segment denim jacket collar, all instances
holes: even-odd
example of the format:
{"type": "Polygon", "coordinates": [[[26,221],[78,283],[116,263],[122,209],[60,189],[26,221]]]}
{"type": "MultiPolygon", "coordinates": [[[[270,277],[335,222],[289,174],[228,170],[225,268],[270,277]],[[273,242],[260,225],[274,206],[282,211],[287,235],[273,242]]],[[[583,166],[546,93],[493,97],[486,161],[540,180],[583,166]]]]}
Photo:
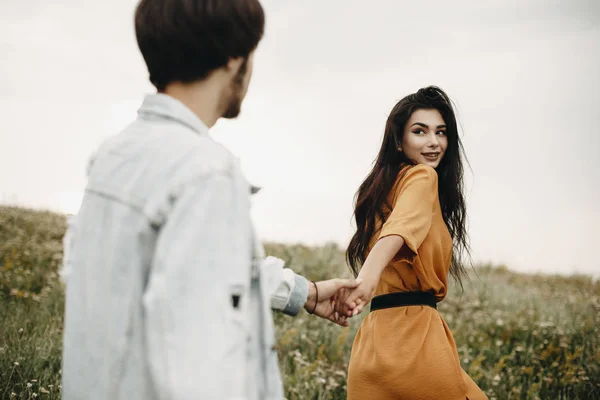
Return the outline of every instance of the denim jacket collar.
{"type": "Polygon", "coordinates": [[[168,95],[160,93],[152,94],[146,96],[142,105],[138,111],[138,115],[142,116],[146,115],[150,115],[161,118],[173,120],[186,126],[199,134],[208,134],[209,129],[188,107],[178,100],[168,95]]]}
{"type": "MultiPolygon", "coordinates": [[[[209,129],[188,107],[178,100],[165,94],[158,93],[152,94],[146,96],[142,105],[138,111],[139,116],[150,115],[155,117],[173,120],[186,126],[199,134],[203,135],[208,134],[209,129]]],[[[250,185],[251,195],[258,193],[262,188],[258,186],[250,185]]]]}

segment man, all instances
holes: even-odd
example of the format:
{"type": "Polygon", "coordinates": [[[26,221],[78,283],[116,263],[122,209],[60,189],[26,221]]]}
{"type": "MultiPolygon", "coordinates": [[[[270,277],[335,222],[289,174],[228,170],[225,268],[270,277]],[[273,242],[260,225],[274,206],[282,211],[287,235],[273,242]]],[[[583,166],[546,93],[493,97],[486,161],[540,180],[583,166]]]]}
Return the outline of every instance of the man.
{"type": "Polygon", "coordinates": [[[332,300],[338,289],[356,287],[356,281],[334,280],[312,283],[284,268],[280,259],[264,258],[262,247],[254,234],[249,212],[251,188],[243,176],[236,159],[208,136],[208,130],[220,118],[237,117],[251,77],[254,51],[263,35],[264,15],[258,0],[141,0],[135,15],[136,37],[157,94],[146,96],[136,121],[102,145],[89,163],[87,187],[80,211],[73,220],[65,238],[66,301],[63,362],[63,398],[67,400],[84,399],[186,399],[283,399],[283,395],[276,357],[271,307],[293,316],[302,308],[335,322],[332,300]]]}

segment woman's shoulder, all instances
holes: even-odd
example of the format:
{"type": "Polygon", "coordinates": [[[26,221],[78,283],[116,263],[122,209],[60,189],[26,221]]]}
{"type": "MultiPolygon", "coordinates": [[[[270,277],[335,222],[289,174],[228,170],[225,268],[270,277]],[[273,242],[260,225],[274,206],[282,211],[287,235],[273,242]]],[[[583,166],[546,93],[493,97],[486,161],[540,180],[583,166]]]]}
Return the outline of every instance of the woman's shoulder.
{"type": "Polygon", "coordinates": [[[437,184],[437,177],[438,179],[437,171],[432,167],[428,165],[422,164],[417,164],[415,165],[409,165],[403,166],[399,172],[397,180],[399,184],[404,185],[410,182],[417,180],[425,180],[429,181],[433,184],[437,184]]]}
{"type": "Polygon", "coordinates": [[[437,194],[438,180],[437,173],[435,169],[427,165],[421,164],[408,164],[401,167],[394,184],[389,193],[389,201],[395,203],[401,194],[407,191],[411,192],[418,187],[428,187],[433,195],[437,194]]]}

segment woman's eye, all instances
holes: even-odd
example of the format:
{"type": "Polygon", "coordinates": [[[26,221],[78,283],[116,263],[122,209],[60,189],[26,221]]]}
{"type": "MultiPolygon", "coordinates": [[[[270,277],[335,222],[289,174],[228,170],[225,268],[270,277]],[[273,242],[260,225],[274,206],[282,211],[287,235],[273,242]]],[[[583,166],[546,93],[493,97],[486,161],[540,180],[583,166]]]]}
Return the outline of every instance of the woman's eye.
{"type": "Polygon", "coordinates": [[[437,134],[442,135],[446,135],[446,131],[440,130],[442,131],[438,131],[437,134]]]}
{"type": "Polygon", "coordinates": [[[421,129],[416,129],[418,130],[412,131],[416,134],[421,134],[425,132],[421,129]]]}

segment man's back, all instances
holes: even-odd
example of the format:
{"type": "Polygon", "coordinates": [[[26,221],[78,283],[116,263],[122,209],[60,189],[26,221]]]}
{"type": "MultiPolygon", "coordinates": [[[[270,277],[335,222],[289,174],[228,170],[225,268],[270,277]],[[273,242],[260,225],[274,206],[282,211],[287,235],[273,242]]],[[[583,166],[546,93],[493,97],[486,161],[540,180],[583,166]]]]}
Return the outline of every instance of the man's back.
{"type": "Polygon", "coordinates": [[[90,167],[88,184],[82,205],[65,236],[65,275],[67,282],[63,360],[63,399],[115,400],[126,399],[172,400],[195,399],[281,400],[283,395],[271,309],[293,316],[305,308],[316,315],[347,326],[347,321],[334,316],[332,298],[340,288],[356,288],[356,281],[334,279],[309,285],[307,279],[284,267],[283,260],[266,257],[250,221],[250,188],[232,154],[206,136],[208,130],[219,118],[235,118],[239,114],[252,76],[254,52],[264,33],[264,12],[258,0],[237,0],[228,2],[172,0],[140,0],[134,16],[136,39],[151,81],[159,94],[147,97],[134,124],[102,146],[90,167]]]}
{"type": "MultiPolygon", "coordinates": [[[[164,257],[166,253],[159,254],[161,231],[165,229],[174,204],[190,185],[200,188],[203,183],[222,177],[227,181],[235,169],[235,161],[229,152],[207,136],[208,129],[181,103],[164,95],[154,95],[147,98],[137,120],[121,133],[101,146],[89,168],[88,184],[80,212],[73,221],[65,242],[67,279],[67,290],[63,370],[63,391],[65,399],[144,399],[163,398],[168,394],[159,392],[168,383],[155,382],[178,377],[158,376],[168,369],[158,364],[170,362],[170,354],[166,347],[171,337],[168,317],[171,313],[188,311],[211,314],[211,310],[199,304],[180,304],[177,310],[157,308],[173,306],[164,297],[176,298],[189,282],[165,282],[164,275],[152,270],[157,262],[156,257],[164,257]]],[[[187,277],[196,285],[212,285],[211,271],[203,271],[203,280],[187,277]]],[[[250,243],[240,249],[250,263],[250,243]]],[[[240,285],[249,284],[248,274],[239,275],[240,285]]],[[[189,373],[202,374],[202,365],[194,365],[189,373]]],[[[207,217],[205,229],[208,236],[213,225],[207,217]]],[[[196,342],[208,339],[197,335],[188,339],[196,342]]],[[[196,290],[210,292],[208,287],[197,286],[196,290]]],[[[184,228],[177,233],[185,239],[186,233],[184,228]]],[[[199,254],[203,245],[211,245],[197,242],[199,254]]],[[[176,244],[162,245],[172,249],[176,244]]],[[[218,304],[212,305],[218,311],[218,304]]]]}

